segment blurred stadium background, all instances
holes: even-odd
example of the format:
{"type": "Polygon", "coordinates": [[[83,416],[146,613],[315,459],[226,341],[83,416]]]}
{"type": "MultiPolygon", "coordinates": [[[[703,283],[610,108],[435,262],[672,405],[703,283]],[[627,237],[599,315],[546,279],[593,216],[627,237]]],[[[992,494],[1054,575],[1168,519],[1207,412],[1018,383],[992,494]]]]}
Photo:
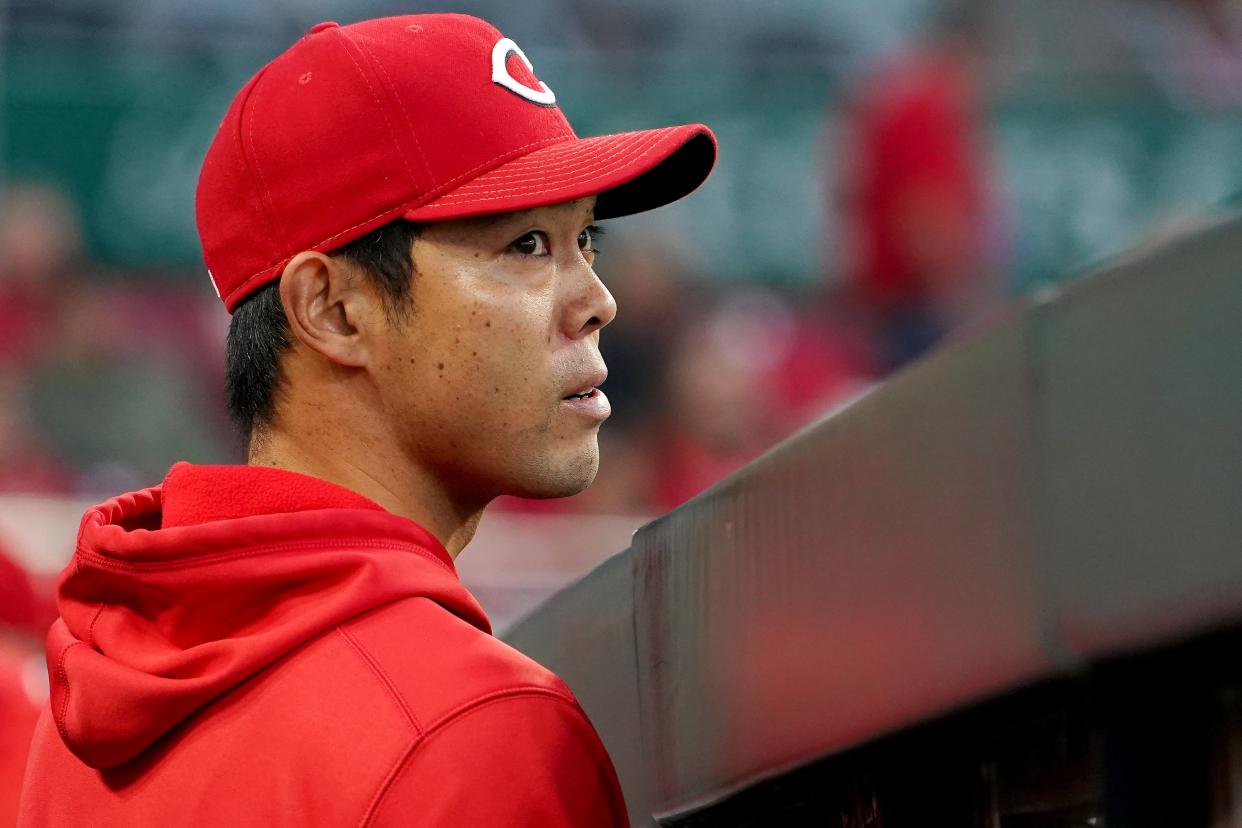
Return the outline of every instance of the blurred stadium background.
{"type": "MultiPolygon", "coordinates": [[[[468,0],[451,9],[485,16],[524,47],[582,135],[694,120],[715,128],[723,148],[716,173],[696,196],[657,213],[611,224],[598,269],[617,297],[621,314],[602,339],[615,415],[603,431],[600,479],[581,497],[551,503],[505,502],[486,517],[478,541],[460,561],[463,576],[502,630],[556,589],[628,543],[632,530],[684,501],[965,327],[1137,243],[1167,236],[1235,206],[1242,191],[1242,5],[1232,0],[770,0],[609,0],[468,0]]],[[[228,321],[199,262],[192,197],[200,160],[232,93],[265,62],[317,22],[444,9],[421,2],[334,0],[0,0],[0,546],[32,576],[4,575],[27,609],[1,616],[0,659],[25,660],[47,616],[48,577],[67,561],[83,504],[159,481],[174,460],[222,464],[242,458],[222,407],[223,340],[228,321]]],[[[17,692],[38,695],[29,670],[17,692]]]]}

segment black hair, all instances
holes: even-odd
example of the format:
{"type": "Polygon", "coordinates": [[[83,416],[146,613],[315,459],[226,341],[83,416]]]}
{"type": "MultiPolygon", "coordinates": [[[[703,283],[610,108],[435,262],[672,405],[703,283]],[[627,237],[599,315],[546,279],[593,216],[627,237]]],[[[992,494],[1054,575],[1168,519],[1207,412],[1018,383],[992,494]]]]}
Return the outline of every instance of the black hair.
{"type": "MultiPolygon", "coordinates": [[[[244,446],[249,446],[254,435],[273,419],[281,380],[281,357],[289,347],[291,334],[279,293],[279,279],[254,292],[235,309],[230,323],[226,346],[227,361],[226,386],[229,412],[242,438],[244,446]]],[[[410,309],[410,287],[414,271],[412,245],[420,230],[418,223],[398,219],[333,251],[330,255],[344,258],[359,267],[383,298],[386,314],[391,321],[405,320],[410,309]]]]}

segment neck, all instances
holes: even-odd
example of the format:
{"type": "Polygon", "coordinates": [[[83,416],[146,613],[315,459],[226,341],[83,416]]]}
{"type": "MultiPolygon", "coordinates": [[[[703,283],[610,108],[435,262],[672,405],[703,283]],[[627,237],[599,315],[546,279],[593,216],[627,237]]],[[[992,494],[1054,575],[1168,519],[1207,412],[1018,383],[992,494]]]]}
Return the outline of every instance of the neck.
{"type": "Polygon", "coordinates": [[[408,518],[428,530],[444,545],[453,560],[473,537],[486,505],[469,505],[456,502],[442,483],[422,469],[414,467],[401,468],[392,462],[392,453],[379,451],[370,442],[347,439],[325,439],[323,434],[303,439],[287,430],[272,427],[251,442],[248,465],[277,468],[309,475],[347,488],[375,502],[389,512],[408,518]],[[331,451],[322,450],[322,446],[331,446],[331,451]]]}

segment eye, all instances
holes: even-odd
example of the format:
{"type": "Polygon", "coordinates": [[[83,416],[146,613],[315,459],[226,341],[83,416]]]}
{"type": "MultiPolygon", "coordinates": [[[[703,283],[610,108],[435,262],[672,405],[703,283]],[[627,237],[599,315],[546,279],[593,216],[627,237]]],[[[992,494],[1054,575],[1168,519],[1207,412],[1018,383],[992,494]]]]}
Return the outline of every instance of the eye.
{"type": "Polygon", "coordinates": [[[600,237],[604,235],[605,231],[600,227],[596,225],[591,225],[584,229],[578,236],[578,247],[584,252],[595,254],[599,253],[598,242],[600,237]]]}
{"type": "Polygon", "coordinates": [[[532,231],[525,234],[510,244],[510,249],[520,254],[525,255],[539,256],[549,254],[547,235],[541,231],[532,231]]]}

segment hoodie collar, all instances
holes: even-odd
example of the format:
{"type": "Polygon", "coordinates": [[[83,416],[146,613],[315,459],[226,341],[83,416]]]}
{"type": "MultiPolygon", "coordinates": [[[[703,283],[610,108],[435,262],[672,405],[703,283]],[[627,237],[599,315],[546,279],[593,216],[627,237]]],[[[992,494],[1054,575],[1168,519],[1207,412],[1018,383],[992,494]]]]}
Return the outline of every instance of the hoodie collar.
{"type": "Polygon", "coordinates": [[[180,461],[169,470],[162,487],[162,528],[167,529],[260,515],[334,508],[383,510],[378,504],[341,486],[303,474],[269,467],[196,465],[180,461]]]}

